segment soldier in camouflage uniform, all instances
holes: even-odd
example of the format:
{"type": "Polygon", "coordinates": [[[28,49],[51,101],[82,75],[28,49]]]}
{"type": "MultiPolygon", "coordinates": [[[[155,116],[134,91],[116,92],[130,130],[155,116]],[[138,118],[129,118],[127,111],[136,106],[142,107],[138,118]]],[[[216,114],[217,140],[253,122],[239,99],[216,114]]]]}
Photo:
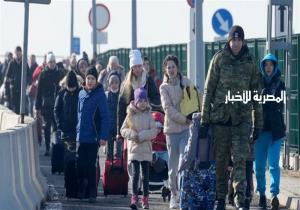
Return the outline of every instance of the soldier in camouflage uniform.
{"type": "Polygon", "coordinates": [[[260,132],[262,127],[262,106],[252,99],[247,104],[240,101],[224,103],[229,90],[232,96],[236,94],[242,95],[243,91],[251,91],[253,97],[254,91],[261,92],[261,78],[254,57],[250,54],[247,46],[244,40],[244,32],[241,26],[233,26],[229,34],[227,43],[225,48],[216,53],[212,59],[206,79],[204,93],[202,109],[201,126],[202,133],[204,136],[207,130],[208,124],[212,125],[215,144],[216,172],[217,182],[216,191],[217,189],[217,210],[225,210],[225,200],[228,188],[227,183],[228,179],[227,168],[230,156],[230,151],[232,152],[233,168],[233,185],[236,193],[235,200],[235,205],[236,209],[244,209],[245,180],[246,174],[245,164],[249,151],[249,140],[252,118],[252,111],[254,115],[254,123],[255,127],[253,133],[255,139],[260,132]]]}

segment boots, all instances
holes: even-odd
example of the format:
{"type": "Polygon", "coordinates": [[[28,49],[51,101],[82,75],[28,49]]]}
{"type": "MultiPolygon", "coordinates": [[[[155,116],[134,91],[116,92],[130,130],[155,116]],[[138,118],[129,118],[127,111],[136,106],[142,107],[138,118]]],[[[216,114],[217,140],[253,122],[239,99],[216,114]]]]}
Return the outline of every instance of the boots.
{"type": "Polygon", "coordinates": [[[142,199],[142,208],[145,209],[149,209],[149,197],[147,196],[143,196],[142,199]]]}
{"type": "Polygon", "coordinates": [[[131,199],[131,203],[130,208],[134,210],[135,210],[139,209],[137,207],[138,199],[138,195],[132,195],[131,199]]]}

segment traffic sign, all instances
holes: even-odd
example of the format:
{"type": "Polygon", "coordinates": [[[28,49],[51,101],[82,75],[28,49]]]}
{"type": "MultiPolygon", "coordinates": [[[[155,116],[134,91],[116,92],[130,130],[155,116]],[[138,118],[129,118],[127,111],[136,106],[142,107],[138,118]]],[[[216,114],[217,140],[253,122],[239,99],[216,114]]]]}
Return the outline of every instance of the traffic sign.
{"type": "MultiPolygon", "coordinates": [[[[109,25],[110,19],[110,13],[107,7],[103,4],[96,4],[96,29],[99,31],[101,31],[105,29],[109,25]]],[[[92,9],[91,7],[89,14],[89,21],[91,26],[93,27],[93,18],[92,9]]]]}
{"type": "MultiPolygon", "coordinates": [[[[107,32],[97,31],[96,38],[96,44],[107,44],[107,39],[108,35],[107,37],[107,32]]],[[[91,41],[93,44],[93,33],[91,33],[91,41]]]]}
{"type": "Polygon", "coordinates": [[[214,14],[212,18],[212,25],[214,30],[217,34],[221,36],[225,36],[230,30],[233,24],[233,20],[232,16],[228,10],[224,9],[218,9],[214,14]]]}
{"type": "Polygon", "coordinates": [[[275,6],[275,37],[282,36],[286,35],[287,34],[288,26],[288,12],[286,6],[282,5],[278,6],[275,6]]]}
{"type": "Polygon", "coordinates": [[[74,53],[80,55],[80,38],[78,37],[73,37],[72,40],[72,53],[74,53]]]}
{"type": "MultiPolygon", "coordinates": [[[[29,0],[29,3],[44,4],[50,4],[51,2],[51,0],[29,0]]],[[[3,0],[6,1],[15,2],[19,2],[23,3],[26,1],[24,0],[3,0]]]]}
{"type": "Polygon", "coordinates": [[[190,6],[192,8],[196,7],[195,6],[195,0],[187,0],[187,2],[190,6]]]}

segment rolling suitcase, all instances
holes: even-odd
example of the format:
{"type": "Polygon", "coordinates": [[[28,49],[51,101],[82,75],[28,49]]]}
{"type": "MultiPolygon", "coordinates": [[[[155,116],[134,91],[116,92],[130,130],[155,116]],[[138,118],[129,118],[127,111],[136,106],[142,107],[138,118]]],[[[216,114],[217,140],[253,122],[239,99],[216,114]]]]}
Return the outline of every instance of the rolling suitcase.
{"type": "Polygon", "coordinates": [[[191,136],[190,136],[188,144],[185,149],[185,153],[182,159],[186,159],[186,163],[185,168],[183,163],[179,164],[185,169],[180,172],[181,177],[180,182],[180,207],[182,210],[193,209],[205,210],[210,209],[214,209],[214,204],[216,192],[216,177],[215,164],[213,152],[213,141],[211,133],[211,127],[206,138],[200,138],[200,128],[199,130],[200,123],[200,119],[193,119],[193,125],[190,129],[191,136]]]}
{"type": "Polygon", "coordinates": [[[76,157],[76,143],[73,144],[75,145],[68,145],[68,146],[65,153],[64,164],[64,170],[65,192],[65,196],[68,198],[77,198],[78,190],[78,178],[77,174],[76,157]]]}
{"type": "Polygon", "coordinates": [[[127,162],[125,158],[124,152],[127,151],[126,146],[124,143],[123,148],[123,154],[120,159],[115,159],[113,155],[111,160],[107,160],[105,161],[104,172],[102,181],[104,194],[105,196],[110,195],[121,195],[119,194],[126,196],[128,193],[128,182],[129,180],[127,168],[127,162]]]}

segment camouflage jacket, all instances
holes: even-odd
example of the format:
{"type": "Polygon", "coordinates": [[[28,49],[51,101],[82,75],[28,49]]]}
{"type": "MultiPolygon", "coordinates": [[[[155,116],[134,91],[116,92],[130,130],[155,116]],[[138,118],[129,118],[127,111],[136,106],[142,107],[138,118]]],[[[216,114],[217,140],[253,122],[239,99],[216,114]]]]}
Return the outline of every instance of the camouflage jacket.
{"type": "Polygon", "coordinates": [[[228,48],[226,47],[215,54],[211,61],[206,79],[202,107],[202,123],[209,123],[226,124],[231,120],[231,125],[237,125],[243,122],[252,122],[252,113],[254,117],[254,126],[257,128],[262,128],[263,121],[262,108],[261,104],[260,104],[252,98],[251,101],[245,104],[241,101],[224,103],[229,90],[232,95],[237,94],[242,95],[243,91],[256,91],[261,94],[262,84],[262,79],[258,69],[258,66],[254,58],[249,52],[247,46],[242,47],[243,54],[238,57],[234,57],[230,52],[228,48]]]}

